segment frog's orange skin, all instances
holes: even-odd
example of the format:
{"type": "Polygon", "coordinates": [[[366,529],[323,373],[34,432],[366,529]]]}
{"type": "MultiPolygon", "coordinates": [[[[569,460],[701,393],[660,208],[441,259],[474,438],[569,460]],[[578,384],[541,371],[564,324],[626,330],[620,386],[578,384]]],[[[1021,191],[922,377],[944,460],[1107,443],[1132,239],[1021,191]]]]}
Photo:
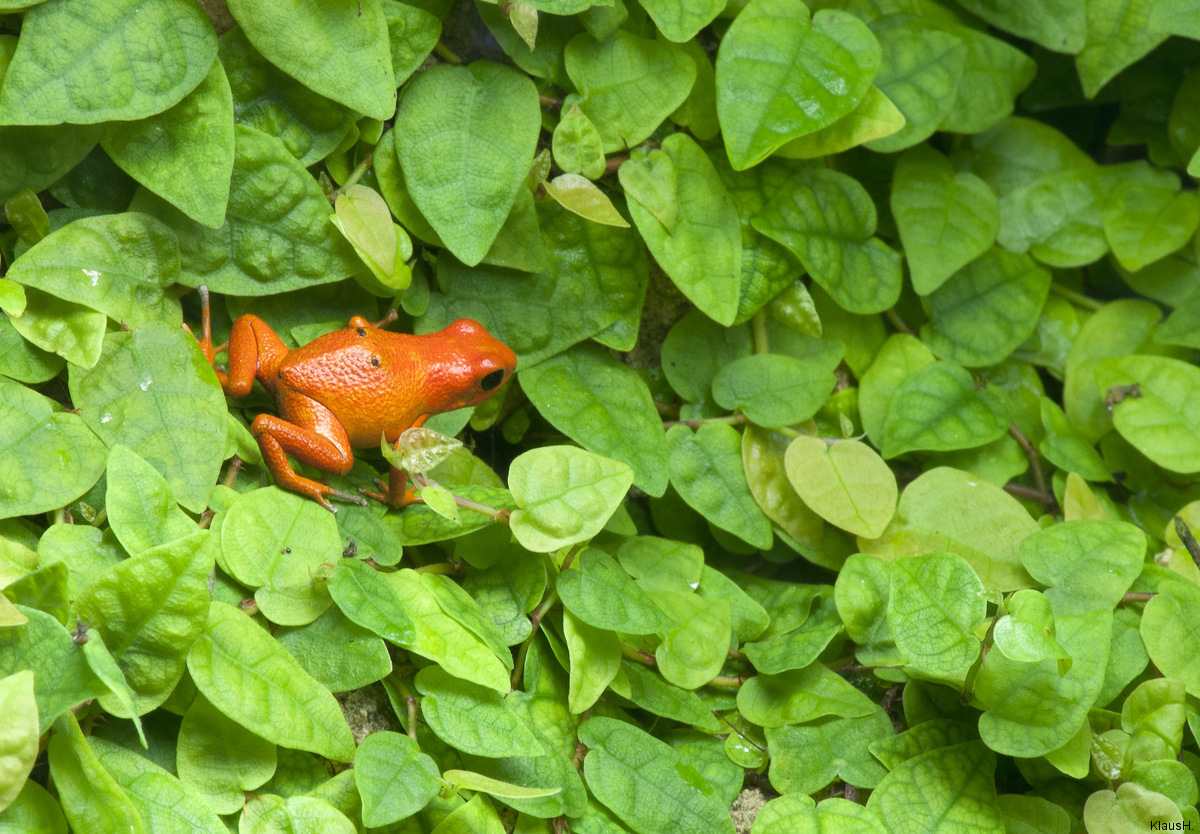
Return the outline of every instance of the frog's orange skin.
{"type": "MultiPolygon", "coordinates": [[[[360,497],[344,493],[294,472],[286,454],[339,477],[348,473],[353,465],[353,448],[376,447],[382,434],[392,444],[408,428],[420,426],[432,415],[480,403],[496,392],[516,369],[516,356],[476,322],[462,318],[438,333],[422,335],[399,334],[380,328],[395,318],[395,313],[375,325],[359,315],[351,318],[347,328],[324,335],[295,350],[289,350],[271,328],[259,317],[247,313],[234,322],[228,346],[228,373],[216,371],[223,389],[232,397],[246,396],[256,378],[275,400],[279,416],[259,414],[250,427],[276,484],[314,499],[335,513],[326,495],[363,503],[360,497]]],[[[407,472],[391,467],[387,495],[362,491],[393,506],[402,506],[416,500],[407,486],[407,472]]],[[[215,352],[211,345],[207,291],[203,291],[204,331],[200,343],[211,363],[215,352]]]]}

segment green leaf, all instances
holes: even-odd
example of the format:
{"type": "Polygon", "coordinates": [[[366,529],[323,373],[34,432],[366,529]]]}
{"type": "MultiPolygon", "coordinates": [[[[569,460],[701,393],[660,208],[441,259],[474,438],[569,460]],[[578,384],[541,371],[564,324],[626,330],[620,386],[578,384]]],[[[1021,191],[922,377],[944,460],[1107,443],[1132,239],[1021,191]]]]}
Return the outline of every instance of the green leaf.
{"type": "Polygon", "coordinates": [[[868,716],[878,708],[869,698],[819,661],[807,667],[774,675],[756,675],[744,683],[737,694],[737,707],[745,718],[763,727],[774,728],[810,722],[825,716],[852,718],[868,716]]]}
{"type": "Polygon", "coordinates": [[[51,233],[14,263],[8,273],[9,278],[21,284],[104,313],[113,319],[133,328],[157,319],[176,326],[182,321],[178,300],[166,290],[180,278],[180,255],[178,246],[170,229],[148,215],[130,212],[79,219],[51,233]]]}
{"type": "Polygon", "coordinates": [[[1102,361],[1095,367],[1096,381],[1101,391],[1113,404],[1113,423],[1122,436],[1152,461],[1170,471],[1188,473],[1200,471],[1200,368],[1180,360],[1154,356],[1125,356],[1102,361]]]}
{"type": "Polygon", "coordinates": [[[689,724],[713,732],[721,726],[704,702],[695,692],[682,689],[664,681],[661,676],[638,663],[622,661],[619,672],[610,685],[609,689],[637,706],[654,714],[689,724]]]}
{"type": "Polygon", "coordinates": [[[188,286],[208,285],[213,292],[240,295],[267,295],[343,279],[359,268],[350,247],[334,233],[329,220],[329,204],[317,183],[277,138],[237,124],[234,166],[224,224],[216,230],[202,226],[144,189],[135,196],[133,207],[166,222],[178,235],[184,267],[179,281],[188,286]]]}
{"type": "Polygon", "coordinates": [[[958,133],[978,133],[988,129],[1013,113],[1016,98],[1035,78],[1037,66],[1031,58],[1015,46],[981,31],[965,26],[942,27],[963,41],[967,48],[966,62],[953,106],[939,126],[940,130],[958,133]]]}
{"type": "Polygon", "coordinates": [[[66,816],[73,829],[79,831],[97,830],[129,832],[133,834],[144,834],[148,831],[143,817],[132,800],[100,762],[84,736],[74,715],[69,713],[58,726],[59,730],[50,739],[48,750],[50,770],[66,816]]]}
{"type": "Polygon", "coordinates": [[[179,103],[158,115],[137,122],[119,122],[108,126],[101,143],[105,151],[118,165],[142,184],[171,203],[197,222],[217,229],[223,223],[229,196],[230,177],[234,162],[234,110],[229,81],[220,61],[214,61],[208,73],[198,86],[179,103]]]}
{"type": "Polygon", "coordinates": [[[662,496],[667,484],[668,452],[658,413],[645,383],[634,370],[597,346],[580,345],[520,373],[522,388],[536,408],[555,427],[593,452],[627,464],[634,469],[634,483],[649,495],[662,496]]]}
{"type": "Polygon", "coordinates": [[[354,754],[353,740],[340,708],[330,693],[309,675],[274,639],[242,612],[227,603],[213,602],[210,607],[208,623],[188,654],[187,665],[198,690],[223,713],[256,734],[279,745],[314,752],[336,761],[350,761],[354,754]]]}
{"type": "Polygon", "coordinates": [[[176,760],[178,774],[181,780],[220,813],[233,813],[241,811],[246,801],[245,792],[258,789],[276,772],[278,759],[276,746],[235,723],[198,692],[184,714],[179,730],[176,760]]]}
{"type": "Polygon", "coordinates": [[[1041,3],[1027,4],[1014,4],[1000,0],[960,0],[959,4],[1000,29],[1034,41],[1047,49],[1068,54],[1078,53],[1084,46],[1087,39],[1087,21],[1085,15],[1085,3],[1080,0],[1047,0],[1041,3]]]}
{"type": "Polygon", "coordinates": [[[540,756],[544,754],[543,744],[519,707],[519,696],[502,697],[494,690],[454,678],[438,666],[427,666],[417,674],[415,685],[422,695],[421,714],[431,730],[443,741],[455,749],[469,754],[497,758],[512,756],[540,756]]]}
{"type": "Polygon", "coordinates": [[[737,17],[722,40],[716,63],[717,107],[728,155],[735,171],[756,165],[787,142],[826,127],[853,111],[863,99],[880,64],[881,57],[878,40],[860,19],[843,11],[824,12],[813,22],[804,3],[788,3],[781,0],[753,0],[737,17]]]}
{"type": "Polygon", "coordinates": [[[538,25],[538,9],[529,3],[518,2],[511,5],[508,9],[508,15],[513,27],[517,33],[526,43],[531,51],[535,48],[538,25]]]}
{"type": "Polygon", "coordinates": [[[363,805],[363,824],[372,827],[384,826],[409,817],[421,810],[437,794],[439,773],[436,763],[418,748],[417,743],[406,735],[386,731],[370,733],[361,741],[354,755],[355,780],[363,805]]]}
{"type": "Polygon", "coordinates": [[[668,332],[662,346],[662,365],[664,375],[671,386],[684,400],[695,402],[705,399],[708,395],[713,378],[722,366],[737,359],[752,354],[752,345],[749,329],[743,325],[725,329],[696,309],[678,320],[668,332]]]}
{"type": "Polygon", "coordinates": [[[806,168],[796,172],[767,203],[753,220],[754,228],[785,246],[797,256],[813,278],[845,311],[862,314],[881,312],[896,303],[901,289],[900,256],[874,235],[877,223],[877,212],[870,196],[859,182],[846,174],[823,168],[806,168]]]}
{"type": "Polygon", "coordinates": [[[106,475],[105,507],[111,529],[128,553],[136,555],[156,546],[172,542],[197,532],[196,524],[177,505],[164,478],[149,464],[126,446],[118,444],[110,451],[106,475]]]}
{"type": "MultiPolygon", "coordinates": [[[[235,118],[239,123],[280,139],[291,154],[305,166],[318,162],[337,148],[354,126],[356,115],[349,109],[315,93],[271,64],[256,51],[240,28],[235,27],[221,36],[219,44],[220,63],[224,65],[232,95],[235,118]]],[[[401,4],[388,2],[385,9],[401,4]]]]}
{"type": "Polygon", "coordinates": [[[108,444],[124,443],[161,472],[175,497],[184,508],[197,512],[204,510],[224,457],[226,423],[224,398],[213,372],[193,338],[178,328],[158,321],[147,323],[132,333],[116,332],[105,338],[106,351],[102,361],[90,371],[68,374],[72,399],[87,426],[108,444]]]}
{"type": "Polygon", "coordinates": [[[968,171],[955,171],[951,163],[935,150],[923,145],[903,153],[897,163],[891,196],[891,206],[909,264],[913,286],[918,294],[927,295],[937,289],[957,271],[988,251],[995,240],[1000,220],[997,198],[984,181],[968,171]]]}
{"type": "Polygon", "coordinates": [[[631,148],[648,138],[661,123],[686,100],[696,78],[696,67],[689,55],[678,45],[665,41],[642,38],[624,30],[619,30],[601,43],[585,32],[577,35],[568,42],[563,53],[566,72],[580,95],[579,99],[564,100],[564,105],[577,104],[600,132],[605,153],[631,148]]]}
{"type": "Polygon", "coordinates": [[[26,304],[22,315],[8,319],[13,328],[25,339],[39,348],[53,353],[82,368],[92,368],[99,360],[108,319],[106,315],[83,306],[62,300],[33,289],[25,291],[26,304]]]}
{"type": "Polygon", "coordinates": [[[483,792],[502,799],[533,799],[552,796],[561,792],[562,788],[531,788],[513,784],[469,771],[459,770],[449,770],[442,774],[442,778],[451,785],[469,790],[483,792]]]}
{"type": "Polygon", "coordinates": [[[889,404],[897,389],[912,374],[935,361],[934,355],[924,344],[910,334],[892,334],[879,350],[870,367],[860,376],[859,391],[859,409],[863,427],[877,447],[881,447],[889,404]]]}
{"type": "Polygon", "coordinates": [[[1122,70],[1148,53],[1167,38],[1167,32],[1149,27],[1148,22],[1157,4],[1152,0],[1089,0],[1086,5],[1087,42],[1076,58],[1076,66],[1085,96],[1091,98],[1109,81],[1122,70]]]}
{"type": "Polygon", "coordinates": [[[61,124],[50,126],[0,126],[0,200],[6,201],[27,188],[37,193],[53,184],[85,158],[98,142],[102,129],[99,125],[76,125],[61,124]]]}
{"type": "Polygon", "coordinates": [[[1038,445],[1039,452],[1063,471],[1072,472],[1089,481],[1112,481],[1113,477],[1102,459],[1093,446],[1066,417],[1061,408],[1051,398],[1043,398],[1041,402],[1041,419],[1047,435],[1038,445]]]}
{"type": "Polygon", "coordinates": [[[623,499],[633,480],[633,471],[625,464],[571,446],[548,446],[525,452],[512,462],[509,472],[509,485],[518,507],[512,514],[510,524],[517,539],[526,549],[537,552],[547,552],[590,539],[598,533],[623,499]]]}
{"type": "Polygon", "coordinates": [[[733,824],[724,805],[704,778],[673,749],[632,725],[608,717],[595,717],[579,727],[579,740],[589,748],[584,761],[584,777],[593,795],[608,807],[621,819],[638,830],[653,831],[675,830],[684,834],[734,831],[733,824]]]}
{"type": "Polygon", "coordinates": [[[1044,755],[1063,746],[1078,732],[1102,685],[1110,647],[1111,611],[1095,610],[1083,615],[1055,615],[1056,639],[1074,661],[1066,674],[1060,674],[1059,661],[1053,657],[1034,663],[1011,660],[998,651],[989,652],[976,678],[975,697],[987,711],[979,720],[979,733],[988,747],[1003,754],[1027,757],[1044,755]]]}
{"type": "Polygon", "coordinates": [[[865,834],[886,829],[883,819],[875,812],[866,807],[838,797],[823,800],[819,806],[814,807],[812,798],[803,794],[788,794],[770,801],[764,806],[756,819],[753,834],[787,834],[791,832],[804,832],[837,831],[846,834],[865,834]]]}
{"type": "Polygon", "coordinates": [[[615,633],[593,627],[572,615],[569,610],[564,610],[563,631],[570,658],[570,683],[568,707],[573,714],[580,714],[591,708],[602,695],[621,668],[621,644],[615,633]]]}
{"type": "Polygon", "coordinates": [[[186,0],[154,0],[145,4],[132,0],[114,0],[98,5],[81,0],[34,5],[24,18],[18,45],[0,88],[0,121],[9,124],[56,124],[62,122],[86,124],[110,121],[131,121],[155,115],[177,103],[203,80],[216,56],[217,45],[212,26],[202,10],[186,0]],[[79,55],[91,56],[87,61],[70,60],[79,55]]]}
{"type": "Polygon", "coordinates": [[[930,678],[961,683],[970,667],[980,656],[980,642],[973,630],[986,614],[984,586],[970,564],[958,555],[949,552],[899,558],[891,565],[888,601],[888,624],[897,647],[917,674],[930,678]]]}
{"type": "Polygon", "coordinates": [[[698,139],[706,142],[716,137],[720,130],[716,108],[715,75],[711,59],[697,40],[693,39],[681,44],[696,66],[696,79],[688,98],[670,116],[671,120],[680,126],[685,127],[698,139]]]}
{"type": "Polygon", "coordinates": [[[382,120],[391,118],[396,108],[396,93],[386,21],[380,0],[364,0],[361,5],[351,0],[342,0],[314,5],[300,0],[293,0],[264,6],[251,0],[233,0],[230,11],[254,46],[265,58],[312,90],[373,118],[382,120]]]}
{"type": "Polygon", "coordinates": [[[429,11],[394,0],[383,0],[383,11],[388,29],[395,86],[400,87],[423,63],[439,40],[441,33],[441,20],[429,11]]]}
{"type": "Polygon", "coordinates": [[[221,526],[221,565],[233,578],[255,591],[254,599],[265,617],[276,624],[290,626],[304,625],[317,619],[333,603],[323,583],[313,581],[322,566],[336,564],[342,553],[343,544],[334,516],[312,501],[274,487],[245,492],[232,503],[221,526]]]}
{"type": "Polygon", "coordinates": [[[389,674],[393,667],[384,641],[346,618],[335,606],[310,624],[302,627],[280,629],[276,634],[278,641],[317,680],[333,692],[345,692],[368,686],[389,674]]]}
{"type": "Polygon", "coordinates": [[[867,801],[867,808],[878,813],[892,832],[934,832],[950,828],[965,832],[995,834],[1005,831],[994,783],[996,755],[977,740],[928,751],[903,762],[882,779],[867,801]]]}
{"type": "Polygon", "coordinates": [[[824,523],[820,516],[813,512],[791,486],[786,474],[785,455],[787,440],[784,436],[748,425],[743,435],[742,446],[743,465],[748,486],[753,497],[768,519],[799,544],[812,552],[815,559],[819,554],[824,532],[824,523]]]}
{"type": "Polygon", "coordinates": [[[412,254],[411,241],[403,230],[392,222],[391,214],[382,197],[373,189],[356,184],[342,191],[337,197],[333,222],[347,239],[376,280],[392,291],[405,289],[411,280],[411,269],[405,262],[412,254]]]}
{"type": "MultiPolygon", "coordinates": [[[[871,788],[877,785],[887,771],[872,758],[867,749],[872,742],[893,737],[895,732],[886,714],[879,708],[862,717],[833,719],[806,726],[787,726],[765,730],[771,756],[769,776],[773,787],[786,795],[802,795],[816,793],[838,778],[857,787],[871,788]]],[[[779,828],[780,834],[791,829],[779,828]]]]}
{"type": "Polygon", "coordinates": [[[949,114],[957,97],[959,85],[963,77],[968,51],[961,39],[949,33],[915,25],[909,25],[879,30],[877,34],[882,52],[882,61],[874,83],[905,117],[905,125],[899,131],[866,144],[868,148],[879,152],[893,152],[912,146],[929,137],[949,114]]]}
{"type": "Polygon", "coordinates": [[[995,441],[1007,432],[1009,417],[1009,408],[1005,394],[989,387],[977,391],[971,374],[960,366],[949,362],[935,362],[916,370],[899,385],[889,403],[882,436],[882,453],[885,458],[892,458],[911,450],[944,451],[974,448],[995,441]]]}
{"type": "MultiPolygon", "coordinates": [[[[165,702],[183,675],[188,652],[205,625],[209,599],[207,582],[214,565],[206,531],[197,531],[190,536],[148,549],[114,565],[92,580],[75,601],[77,616],[94,625],[113,655],[137,697],[137,712],[142,715],[165,702]]],[[[121,717],[130,717],[124,705],[111,698],[100,698],[105,709],[121,717]]]]}
{"type": "Polygon", "coordinates": [[[628,203],[630,215],[654,257],[678,288],[702,311],[716,322],[731,325],[737,313],[742,261],[742,238],[736,208],[711,161],[695,141],[683,133],[675,133],[663,141],[661,150],[652,152],[642,158],[636,154],[617,171],[620,181],[633,198],[628,203]],[[638,199],[652,188],[657,189],[649,206],[644,206],[638,199]],[[672,229],[662,221],[674,221],[672,229]]]}
{"type": "Polygon", "coordinates": [[[1021,560],[1030,574],[1039,582],[1050,587],[1046,592],[1056,612],[1081,614],[1096,608],[1114,608],[1142,570],[1146,551],[1146,537],[1139,529],[1127,523],[1112,521],[1077,520],[1058,524],[1033,534],[1020,543],[1021,560]]]}
{"type": "Polygon", "coordinates": [[[1165,676],[1183,681],[1189,695],[1200,696],[1200,640],[1193,627],[1194,617],[1200,614],[1200,591],[1192,583],[1172,581],[1160,584],[1158,593],[1146,604],[1140,626],[1140,632],[1150,659],[1165,676]]]}
{"type": "Polygon", "coordinates": [[[881,538],[860,544],[866,552],[889,559],[940,551],[956,553],[971,565],[988,590],[1009,590],[1034,585],[1033,581],[1021,564],[1019,548],[1024,539],[1040,528],[1017,500],[995,485],[979,480],[965,472],[945,467],[939,467],[923,474],[908,485],[902,494],[896,516],[881,538]]]}
{"type": "Polygon", "coordinates": [[[420,575],[408,569],[384,574],[357,560],[343,559],[336,566],[329,579],[329,591],[338,606],[350,620],[399,646],[440,664],[445,671],[459,678],[503,692],[509,690],[509,673],[489,644],[443,608],[433,590],[422,582],[420,575]]]}
{"type": "Polygon", "coordinates": [[[655,601],[676,623],[662,634],[663,639],[655,651],[658,669],[668,682],[685,689],[695,689],[707,683],[719,674],[726,658],[731,639],[732,623],[730,604],[721,599],[701,597],[695,594],[661,589],[655,593],[655,601]]]}
{"type": "Polygon", "coordinates": [[[85,493],[98,480],[105,466],[105,449],[77,414],[55,410],[51,400],[18,383],[0,380],[0,424],[3,428],[0,443],[0,519],[34,514],[62,507],[85,493]]]}
{"type": "Polygon", "coordinates": [[[0,808],[6,808],[16,799],[29,775],[38,754],[39,725],[37,704],[35,700],[33,671],[26,670],[14,673],[0,679],[0,709],[6,717],[5,725],[0,731],[0,808]]]}
{"type": "Polygon", "coordinates": [[[810,134],[791,140],[776,151],[774,155],[781,158],[800,159],[813,159],[842,152],[876,139],[888,136],[900,130],[905,124],[904,116],[885,95],[872,85],[854,110],[829,126],[810,134]]]}
{"type": "Polygon", "coordinates": [[[736,360],[722,367],[713,378],[712,395],[718,404],[731,410],[740,410],[751,422],[766,428],[776,428],[802,422],[813,416],[827,399],[836,381],[832,372],[812,361],[804,361],[780,354],[754,354],[736,360]]]}
{"type": "Polygon", "coordinates": [[[54,616],[31,608],[15,607],[16,611],[27,618],[27,622],[0,628],[0,674],[6,677],[17,672],[31,669],[34,673],[34,687],[39,719],[39,733],[47,732],[55,719],[84,701],[93,699],[107,692],[107,687],[93,672],[68,632],[54,616]]]}
{"type": "Polygon", "coordinates": [[[697,0],[683,5],[672,0],[646,0],[643,6],[658,29],[667,40],[677,43],[681,43],[692,40],[699,31],[712,22],[725,7],[722,0],[697,0]]]}
{"type": "Polygon", "coordinates": [[[582,622],[594,628],[631,634],[648,634],[661,633],[673,627],[673,621],[612,557],[600,549],[588,548],[578,556],[578,569],[564,571],[559,575],[556,587],[565,609],[582,622]]]}
{"type": "Polygon", "coordinates": [[[578,174],[564,173],[554,179],[543,183],[546,193],[565,208],[593,222],[625,228],[629,225],[605,194],[588,179],[578,174]]]}
{"type": "Polygon", "coordinates": [[[1071,168],[1046,175],[1000,196],[1001,227],[998,233],[998,243],[1013,252],[1028,252],[1049,266],[1061,267],[1082,266],[1092,263],[1104,255],[1108,247],[1102,224],[1102,210],[1106,192],[1099,167],[1089,164],[1083,167],[1071,168]]]}
{"type": "MultiPolygon", "coordinates": [[[[462,536],[495,523],[488,514],[481,512],[466,512],[459,521],[445,518],[424,505],[414,505],[407,508],[404,513],[385,515],[383,521],[401,545],[418,545],[462,536]]],[[[455,485],[454,493],[459,496],[496,509],[515,509],[516,505],[509,491],[501,488],[469,484],[455,485]]]]}
{"type": "Polygon", "coordinates": [[[1105,305],[1085,321],[1067,357],[1063,394],[1063,407],[1069,421],[1090,441],[1095,442],[1112,428],[1112,418],[1103,401],[1105,394],[1097,385],[1096,370],[1101,360],[1133,353],[1160,352],[1147,348],[1162,316],[1161,308],[1145,299],[1123,299],[1105,305]]]}
{"type": "Polygon", "coordinates": [[[1036,663],[1048,657],[1059,659],[1059,672],[1064,675],[1073,663],[1072,659],[1055,639],[1055,629],[1050,599],[1045,595],[1032,589],[1024,589],[1014,593],[1007,601],[1008,613],[996,620],[993,626],[994,646],[1012,660],[1036,663]]]}
{"type": "Polygon", "coordinates": [[[1179,808],[1169,797],[1146,788],[1134,782],[1125,782],[1118,786],[1116,792],[1109,790],[1099,790],[1089,796],[1084,807],[1083,816],[1089,831],[1094,831],[1098,834],[1116,834],[1136,828],[1148,830],[1158,826],[1168,831],[1170,827],[1185,825],[1179,808]]]}
{"type": "Polygon", "coordinates": [[[553,132],[552,143],[554,160],[564,172],[581,174],[591,179],[597,179],[604,173],[605,161],[600,135],[593,124],[577,105],[572,105],[564,114],[553,132]]]}
{"type": "Polygon", "coordinates": [[[741,436],[729,425],[722,423],[705,423],[696,433],[684,426],[672,427],[667,434],[670,457],[671,482],[685,502],[716,526],[740,538],[754,548],[764,550],[771,546],[773,535],[769,522],[754,500],[747,483],[741,457],[741,436]]]}
{"type": "Polygon", "coordinates": [[[894,475],[876,452],[858,440],[844,440],[829,444],[820,438],[799,436],[789,445],[785,457],[785,465],[789,482],[808,506],[825,520],[855,535],[870,539],[880,537],[895,513],[898,492],[894,475]]]}
{"type": "Polygon", "coordinates": [[[528,78],[510,68],[482,60],[467,67],[439,66],[419,76],[406,86],[396,117],[406,128],[396,134],[396,150],[412,199],[452,253],[472,267],[484,257],[503,226],[532,162],[540,123],[536,90],[528,78]]]}
{"type": "Polygon", "coordinates": [[[147,831],[187,831],[220,834],[226,829],[212,807],[194,794],[174,775],[147,758],[105,739],[93,737],[88,740],[99,763],[124,790],[147,824],[147,831]]]}
{"type": "Polygon", "coordinates": [[[1136,271],[1174,252],[1191,239],[1200,223],[1200,204],[1195,194],[1165,185],[1149,185],[1136,182],[1124,182],[1118,184],[1109,194],[1103,210],[1102,218],[1105,234],[1116,258],[1124,269],[1136,271]]]}
{"type": "Polygon", "coordinates": [[[494,268],[468,268],[450,258],[440,258],[437,277],[442,293],[432,295],[427,313],[417,322],[416,332],[428,333],[440,330],[462,316],[473,318],[516,352],[520,367],[527,368],[609,328],[628,316],[638,317],[648,279],[644,246],[635,232],[588,222],[551,202],[539,207],[539,217],[550,256],[550,267],[532,277],[494,268]]]}
{"type": "Polygon", "coordinates": [[[1051,282],[1051,275],[1027,256],[1015,254],[994,247],[953,275],[926,298],[931,321],[921,327],[921,338],[936,355],[970,368],[996,364],[1006,358],[1034,332],[1038,313],[1045,303],[1051,282]]]}

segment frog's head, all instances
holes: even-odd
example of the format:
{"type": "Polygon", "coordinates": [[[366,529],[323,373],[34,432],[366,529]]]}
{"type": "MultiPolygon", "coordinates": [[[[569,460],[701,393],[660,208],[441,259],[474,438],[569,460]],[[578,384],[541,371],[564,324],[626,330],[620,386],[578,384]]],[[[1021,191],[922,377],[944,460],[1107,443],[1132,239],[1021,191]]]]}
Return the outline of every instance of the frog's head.
{"type": "Polygon", "coordinates": [[[454,386],[457,392],[455,408],[473,406],[485,400],[501,388],[516,369],[517,359],[512,350],[493,336],[480,324],[470,319],[459,319],[442,332],[449,344],[453,346],[454,360],[450,375],[455,379],[454,386]]]}

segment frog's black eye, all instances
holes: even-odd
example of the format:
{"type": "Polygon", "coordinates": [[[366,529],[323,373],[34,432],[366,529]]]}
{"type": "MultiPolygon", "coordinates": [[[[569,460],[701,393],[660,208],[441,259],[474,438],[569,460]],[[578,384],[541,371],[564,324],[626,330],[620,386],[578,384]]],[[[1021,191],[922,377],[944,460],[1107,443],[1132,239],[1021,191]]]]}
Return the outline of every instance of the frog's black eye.
{"type": "Polygon", "coordinates": [[[501,385],[504,379],[504,371],[501,369],[489,373],[480,380],[479,387],[482,391],[487,392],[493,391],[501,385]]]}
{"type": "Polygon", "coordinates": [[[361,327],[356,329],[356,334],[360,337],[365,337],[366,333],[365,329],[361,327]]]}

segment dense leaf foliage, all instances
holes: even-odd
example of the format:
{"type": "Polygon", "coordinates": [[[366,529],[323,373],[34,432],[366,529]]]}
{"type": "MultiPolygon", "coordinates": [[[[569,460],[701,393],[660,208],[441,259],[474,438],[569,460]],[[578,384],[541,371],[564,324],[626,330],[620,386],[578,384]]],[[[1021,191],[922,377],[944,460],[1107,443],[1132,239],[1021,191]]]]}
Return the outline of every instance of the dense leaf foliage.
{"type": "MultiPolygon", "coordinates": [[[[1200,827],[1200,361],[1200,4],[1193,0],[274,0],[0,0],[0,830],[67,832],[640,832],[1120,832],[1200,827]],[[229,400],[196,338],[201,285],[212,290],[215,344],[248,312],[266,321],[290,350],[362,317],[421,335],[473,318],[517,354],[516,378],[479,406],[435,415],[396,445],[359,449],[347,475],[297,468],[352,496],[399,466],[420,498],[402,509],[342,502],[336,514],[272,483],[248,424],[274,405],[261,391],[229,400]]],[[[416,355],[400,373],[416,387],[436,385],[416,355]]],[[[364,410],[387,398],[368,386],[354,393],[364,410]]]]}

